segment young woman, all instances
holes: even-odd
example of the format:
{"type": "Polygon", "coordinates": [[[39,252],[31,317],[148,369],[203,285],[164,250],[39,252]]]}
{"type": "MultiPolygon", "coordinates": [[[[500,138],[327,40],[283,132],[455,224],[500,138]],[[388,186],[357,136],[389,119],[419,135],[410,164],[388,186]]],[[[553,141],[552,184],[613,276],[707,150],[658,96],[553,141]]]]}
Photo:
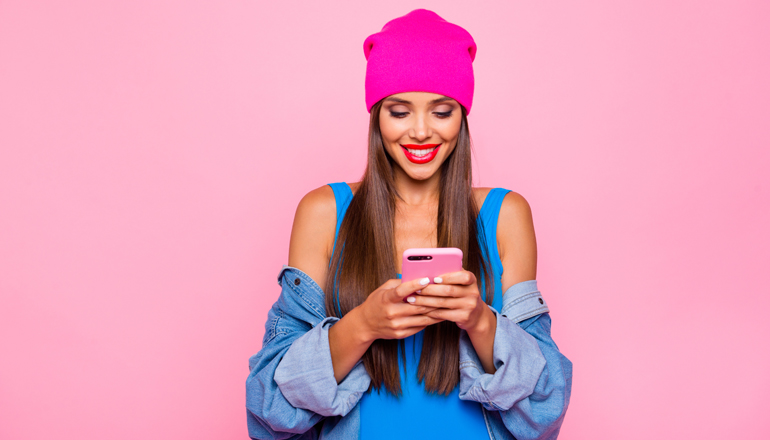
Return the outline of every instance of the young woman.
{"type": "Polygon", "coordinates": [[[251,438],[395,439],[401,438],[556,439],[569,402],[573,366],[551,339],[549,310],[536,286],[536,244],[530,209],[523,196],[500,188],[472,188],[470,139],[467,120],[472,105],[475,44],[469,33],[428,10],[415,10],[386,24],[382,31],[367,38],[363,46],[367,58],[366,99],[371,118],[367,167],[361,182],[328,184],[305,195],[297,208],[290,242],[289,264],[280,271],[281,295],[269,313],[262,350],[250,359],[250,374],[247,381],[247,414],[251,438]],[[463,270],[434,278],[400,282],[401,254],[408,248],[456,247],[464,251],[463,270]]]}

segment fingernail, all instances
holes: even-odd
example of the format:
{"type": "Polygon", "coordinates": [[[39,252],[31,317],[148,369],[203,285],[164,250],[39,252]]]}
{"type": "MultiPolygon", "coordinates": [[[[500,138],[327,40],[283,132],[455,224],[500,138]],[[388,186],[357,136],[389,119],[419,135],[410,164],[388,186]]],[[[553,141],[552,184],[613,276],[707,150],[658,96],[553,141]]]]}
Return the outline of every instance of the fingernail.
{"type": "Polygon", "coordinates": [[[421,292],[421,290],[416,290],[415,292],[416,294],[420,294],[421,292]]]}
{"type": "Polygon", "coordinates": [[[414,303],[416,300],[416,298],[412,296],[408,296],[410,297],[407,297],[407,302],[412,303],[414,303]]]}
{"type": "Polygon", "coordinates": [[[443,282],[443,279],[440,277],[435,277],[434,280],[435,283],[438,284],[443,282]]]}
{"type": "Polygon", "coordinates": [[[421,279],[419,283],[424,286],[429,284],[430,283],[430,279],[428,277],[424,277],[426,278],[421,279]]]}

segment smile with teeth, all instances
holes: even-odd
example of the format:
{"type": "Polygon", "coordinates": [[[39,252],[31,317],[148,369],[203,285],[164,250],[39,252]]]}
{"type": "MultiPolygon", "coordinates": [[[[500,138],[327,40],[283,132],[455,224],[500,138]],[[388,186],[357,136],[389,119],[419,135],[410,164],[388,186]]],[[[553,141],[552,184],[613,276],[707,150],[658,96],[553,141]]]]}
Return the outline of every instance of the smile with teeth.
{"type": "Polygon", "coordinates": [[[415,149],[405,148],[408,152],[418,157],[422,157],[426,156],[435,150],[439,146],[436,146],[431,148],[425,149],[415,149]]]}
{"type": "Polygon", "coordinates": [[[419,165],[426,164],[434,160],[435,157],[439,154],[438,150],[442,144],[438,143],[436,144],[400,144],[408,161],[419,165]]]}

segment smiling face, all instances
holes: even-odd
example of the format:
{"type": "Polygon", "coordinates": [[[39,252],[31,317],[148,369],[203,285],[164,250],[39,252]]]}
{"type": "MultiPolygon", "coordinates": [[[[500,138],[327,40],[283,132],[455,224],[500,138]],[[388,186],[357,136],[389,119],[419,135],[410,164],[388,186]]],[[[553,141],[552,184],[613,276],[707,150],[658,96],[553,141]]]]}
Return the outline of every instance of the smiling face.
{"type": "Polygon", "coordinates": [[[416,180],[426,180],[435,175],[447,158],[455,150],[462,123],[461,105],[453,99],[439,94],[424,92],[407,92],[392,95],[384,99],[379,117],[380,130],[385,149],[395,162],[397,173],[399,169],[410,178],[416,180]]]}

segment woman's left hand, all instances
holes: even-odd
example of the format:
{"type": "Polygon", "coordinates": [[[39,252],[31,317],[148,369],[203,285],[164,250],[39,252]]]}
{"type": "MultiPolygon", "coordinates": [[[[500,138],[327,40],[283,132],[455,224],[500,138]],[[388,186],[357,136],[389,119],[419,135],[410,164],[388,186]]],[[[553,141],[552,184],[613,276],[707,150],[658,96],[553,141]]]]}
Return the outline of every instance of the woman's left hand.
{"type": "Polygon", "coordinates": [[[436,284],[429,284],[416,294],[412,295],[415,299],[412,305],[419,306],[438,307],[425,315],[454,322],[461,328],[471,333],[479,327],[489,329],[490,319],[494,322],[494,315],[481,297],[475,275],[469,271],[463,270],[442,275],[431,280],[436,284]]]}

